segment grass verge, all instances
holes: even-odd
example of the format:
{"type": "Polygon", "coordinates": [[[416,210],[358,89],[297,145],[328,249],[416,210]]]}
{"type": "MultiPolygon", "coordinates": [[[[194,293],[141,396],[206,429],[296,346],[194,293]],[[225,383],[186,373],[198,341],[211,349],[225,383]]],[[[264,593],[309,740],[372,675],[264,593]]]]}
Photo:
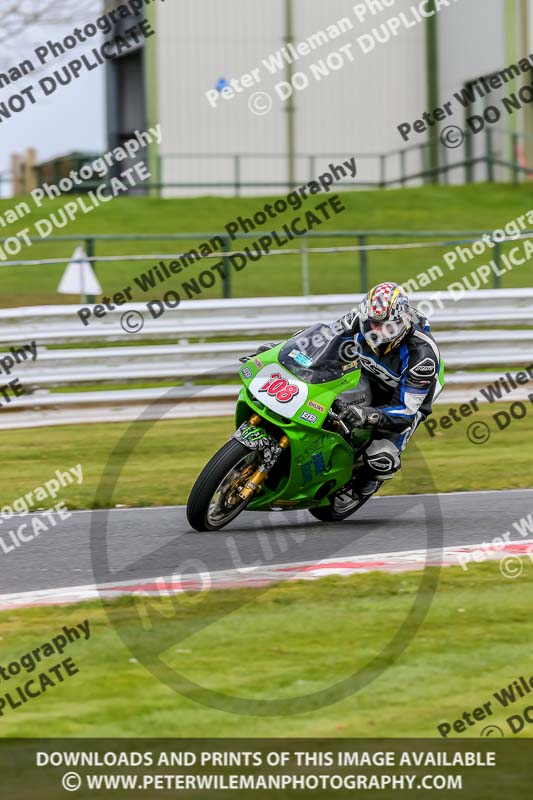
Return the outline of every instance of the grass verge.
{"type": "MultiPolygon", "coordinates": [[[[532,207],[529,185],[478,185],[462,186],[432,186],[384,191],[362,191],[341,193],[346,211],[320,226],[319,232],[386,229],[413,232],[425,230],[467,230],[492,231],[525,214],[532,207]]],[[[276,198],[231,198],[213,197],[166,199],[133,197],[117,199],[75,221],[58,233],[79,237],[79,244],[92,235],[161,234],[161,241],[98,242],[95,255],[124,255],[186,252],[200,245],[202,238],[194,233],[217,233],[238,216],[249,217],[276,198]],[[191,232],[191,239],[171,243],[164,240],[164,235],[191,232]]],[[[431,283],[431,290],[443,289],[492,259],[492,251],[465,264],[460,261],[452,273],[442,260],[447,247],[391,252],[372,252],[368,254],[370,285],[387,280],[406,282],[438,264],[443,274],[431,283]]],[[[279,256],[250,265],[231,276],[233,296],[298,295],[302,293],[301,256],[279,256]]],[[[58,295],[56,289],[66,266],[2,267],[2,306],[13,306],[79,302],[77,297],[58,295]]],[[[335,255],[309,255],[310,290],[312,294],[357,292],[361,290],[357,252],[335,255]],[[336,276],[332,282],[332,267],[336,276]]],[[[169,289],[178,290],[183,283],[211,266],[204,261],[190,267],[146,295],[134,286],[134,278],[153,265],[150,261],[130,263],[125,260],[97,266],[98,277],[106,294],[118,292],[130,285],[135,288],[134,300],[141,302],[156,298],[169,289]]],[[[24,248],[18,259],[70,258],[78,242],[56,242],[49,239],[24,248]]],[[[2,231],[2,235],[8,237],[50,215],[68,201],[47,201],[42,207],[2,231]]],[[[281,230],[283,225],[324,200],[324,196],[318,196],[296,211],[292,210],[258,229],[258,237],[275,228],[281,230]]],[[[531,286],[532,266],[527,263],[505,274],[501,280],[504,287],[531,286]]],[[[357,244],[357,240],[325,238],[311,242],[312,246],[326,247],[357,244]]],[[[213,288],[203,292],[202,297],[221,297],[222,289],[218,280],[213,288]]],[[[0,215],[13,206],[13,200],[0,200],[0,215]]],[[[516,243],[503,244],[503,252],[508,252],[516,243]]],[[[413,239],[409,232],[405,239],[395,239],[396,243],[413,239]]],[[[234,250],[244,245],[242,241],[234,243],[234,250]]],[[[370,239],[370,243],[383,243],[383,239],[370,239]]]]}
{"type": "MultiPolygon", "coordinates": [[[[207,461],[234,431],[232,417],[159,421],[153,424],[144,422],[52,427],[35,430],[2,431],[3,457],[0,463],[0,481],[3,505],[32,490],[53,476],[56,469],[63,469],[82,463],[84,484],[67,487],[63,496],[70,508],[81,509],[113,505],[150,506],[185,503],[195,479],[207,461]],[[108,461],[113,453],[118,457],[129,454],[112,497],[96,499],[97,490],[108,461]]],[[[505,431],[498,431],[492,416],[508,406],[500,404],[483,408],[479,413],[456,424],[449,430],[438,429],[432,437],[422,425],[403,457],[403,468],[399,476],[384,488],[383,493],[393,494],[491,489],[529,488],[533,472],[533,451],[526,444],[533,436],[533,407],[528,407],[529,415],[521,421],[514,421],[505,431]],[[474,420],[487,423],[492,433],[490,441],[482,446],[473,445],[467,437],[467,429],[474,420]]],[[[439,417],[448,407],[437,406],[435,417],[439,417]]]]}
{"type": "MultiPolygon", "coordinates": [[[[529,564],[519,581],[503,579],[496,562],[472,565],[467,573],[457,568],[445,568],[423,626],[400,657],[390,659],[385,670],[373,681],[339,702],[302,713],[291,714],[291,701],[300,695],[317,693],[361,669],[380,653],[398,629],[419,590],[420,572],[397,575],[372,574],[274,586],[266,590],[217,591],[149,602],[153,621],[139,626],[140,605],[146,611],[146,600],[125,599],[111,605],[113,626],[100,603],[59,608],[19,610],[0,614],[3,665],[42,644],[66,626],[90,620],[91,639],[74,643],[64,652],[73,658],[80,673],[18,709],[8,709],[0,719],[2,737],[55,736],[118,737],[122,736],[217,737],[299,736],[324,737],[438,737],[437,724],[455,719],[492,699],[491,724],[505,725],[505,719],[527,705],[527,697],[505,710],[492,695],[521,675],[529,677],[533,672],[530,642],[532,637],[533,565],[529,564]],[[285,699],[286,716],[266,717],[228,713],[199,701],[196,689],[186,691],[185,680],[228,696],[247,697],[252,711],[254,700],[285,699]],[[174,692],[142,664],[155,665],[159,653],[165,665],[177,673],[174,692]]],[[[462,735],[478,736],[485,723],[478,722],[462,735]]],[[[2,693],[23,681],[2,682],[2,693]]]]}

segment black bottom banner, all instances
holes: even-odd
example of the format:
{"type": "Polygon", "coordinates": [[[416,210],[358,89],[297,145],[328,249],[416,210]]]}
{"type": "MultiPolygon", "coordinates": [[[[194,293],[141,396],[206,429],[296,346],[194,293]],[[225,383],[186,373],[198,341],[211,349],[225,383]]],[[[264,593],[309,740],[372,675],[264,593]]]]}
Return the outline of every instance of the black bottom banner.
{"type": "Polygon", "coordinates": [[[504,740],[492,737],[458,741],[402,739],[379,740],[331,739],[194,739],[124,739],[116,740],[80,739],[4,740],[0,742],[1,795],[15,800],[64,798],[69,795],[80,798],[146,798],[171,796],[203,800],[230,798],[354,798],[456,798],[487,800],[505,797],[515,800],[530,798],[533,779],[533,744],[527,739],[504,740]]]}

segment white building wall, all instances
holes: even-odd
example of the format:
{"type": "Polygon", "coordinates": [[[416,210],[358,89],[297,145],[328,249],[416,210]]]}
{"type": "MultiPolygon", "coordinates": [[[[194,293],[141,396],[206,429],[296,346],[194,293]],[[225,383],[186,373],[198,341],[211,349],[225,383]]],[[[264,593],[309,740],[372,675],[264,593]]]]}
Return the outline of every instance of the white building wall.
{"type": "MultiPolygon", "coordinates": [[[[454,98],[454,94],[462,89],[465,84],[498,71],[507,66],[507,55],[505,45],[505,31],[504,0],[490,0],[490,9],[487,5],[487,0],[461,0],[460,7],[444,10],[439,17],[439,36],[438,41],[439,63],[439,103],[452,102],[453,116],[449,120],[449,125],[456,125],[467,131],[466,118],[474,114],[480,114],[485,106],[508,94],[509,87],[494,92],[486,102],[481,98],[472,106],[465,110],[454,98]]],[[[508,156],[508,137],[494,132],[493,137],[494,153],[502,158],[508,156]]],[[[473,155],[482,156],[486,151],[486,135],[482,132],[472,137],[473,155]]],[[[462,148],[448,150],[448,162],[454,164],[464,160],[465,152],[462,148]]],[[[463,183],[465,173],[462,168],[450,173],[450,182],[463,183]]],[[[486,179],[487,169],[484,164],[474,167],[474,175],[478,180],[486,179]]],[[[505,178],[502,174],[494,176],[505,178]]]]}
{"type": "MultiPolygon", "coordinates": [[[[287,78],[283,70],[273,77],[261,62],[284,45],[284,0],[271,0],[267,3],[233,0],[173,0],[157,4],[160,114],[165,136],[162,149],[164,181],[227,182],[226,189],[205,186],[194,193],[234,193],[235,163],[230,154],[241,154],[241,180],[257,182],[244,193],[268,193],[264,182],[284,182],[287,178],[287,106],[277,95],[275,85],[287,78]],[[256,68],[260,69],[260,82],[228,101],[221,100],[214,110],[204,96],[221,79],[239,78],[256,68]],[[271,112],[262,116],[253,116],[248,105],[251,96],[258,91],[269,93],[274,103],[271,112]],[[169,159],[174,154],[229,155],[215,158],[169,159]],[[252,159],[246,154],[265,154],[252,159]]],[[[352,29],[295,62],[293,69],[310,77],[308,89],[294,92],[297,181],[306,181],[324,169],[334,155],[358,156],[358,184],[379,182],[381,174],[378,155],[406,147],[396,127],[405,121],[413,125],[428,109],[425,22],[407,29],[401,24],[397,35],[365,55],[356,40],[374,29],[383,37],[382,24],[402,13],[412,22],[415,0],[398,0],[391,6],[361,22],[354,11],[356,5],[378,5],[379,0],[366,0],[357,4],[350,0],[294,0],[294,43],[300,42],[346,17],[354,24],[352,29]],[[353,64],[344,52],[345,67],[318,82],[312,78],[310,67],[345,45],[352,46],[353,64]],[[312,162],[306,154],[325,154],[312,162]]],[[[516,87],[508,85],[466,111],[453,96],[469,82],[503,69],[514,59],[529,54],[523,51],[526,39],[533,54],[533,0],[529,0],[529,31],[525,38],[521,27],[521,3],[516,0],[458,0],[438,12],[439,103],[452,102],[453,114],[441,126],[456,125],[466,130],[466,116],[482,113],[485,104],[496,104],[516,87]],[[508,43],[506,14],[512,1],[516,3],[515,49],[508,43]]],[[[495,156],[507,161],[511,153],[509,135],[492,131],[492,145],[495,156]]],[[[533,106],[516,115],[517,131],[533,133],[533,106]]],[[[426,164],[419,149],[405,156],[406,172],[420,172],[426,164]]],[[[465,160],[465,148],[444,150],[439,143],[440,159],[452,164],[465,160]]],[[[395,154],[385,159],[385,179],[396,179],[400,174],[400,158],[395,154]]],[[[485,156],[487,145],[485,133],[472,137],[473,155],[485,156]]],[[[427,142],[427,133],[412,134],[409,144],[422,145],[427,142]]],[[[463,182],[466,173],[459,166],[449,177],[450,182],[463,182]]],[[[474,171],[475,179],[487,179],[487,165],[479,165],[474,171]]],[[[510,170],[496,167],[495,179],[509,180],[510,170]]],[[[525,147],[525,157],[533,159],[533,140],[530,148],[525,147]]],[[[507,118],[502,120],[501,128],[509,127],[507,118]]]]}
{"type": "Polygon", "coordinates": [[[461,0],[457,6],[442,10],[439,16],[439,64],[441,101],[445,100],[465,82],[496,71],[505,66],[505,35],[504,0],[461,0]]]}
{"type": "MultiPolygon", "coordinates": [[[[157,5],[157,27],[159,55],[159,103],[164,134],[162,150],[165,181],[210,180],[233,182],[233,160],[228,159],[169,160],[171,153],[268,153],[276,158],[242,159],[242,180],[283,181],[287,179],[286,107],[277,96],[273,86],[286,78],[284,74],[270,75],[260,61],[283,46],[284,30],[284,0],[270,0],[266,3],[223,0],[181,0],[157,5]],[[210,108],[204,93],[214,87],[219,78],[237,78],[259,66],[261,82],[232,100],[220,102],[216,109],[210,108]],[[274,106],[269,114],[254,117],[247,104],[250,97],[256,90],[270,93],[274,106]]],[[[309,73],[309,66],[350,43],[355,60],[352,64],[345,53],[346,64],[341,70],[295,94],[296,114],[296,150],[299,156],[310,153],[337,154],[380,153],[401,148],[404,144],[395,126],[418,115],[426,108],[425,24],[418,24],[408,30],[402,28],[396,37],[365,55],[357,43],[357,37],[402,11],[407,14],[413,0],[398,0],[394,8],[361,22],[356,18],[351,0],[294,0],[294,35],[297,43],[346,16],[352,21],[354,29],[296,62],[294,70],[309,73]]],[[[359,159],[359,181],[379,181],[379,159],[359,159]]],[[[309,159],[298,158],[298,180],[309,180],[312,169],[309,159]]],[[[388,177],[399,175],[399,158],[388,160],[388,177]]],[[[419,168],[418,154],[412,154],[408,168],[419,168]]],[[[316,173],[328,159],[318,160],[314,168],[316,173]]],[[[250,191],[256,194],[266,192],[258,186],[250,191]]],[[[199,193],[215,193],[215,188],[205,189],[199,193]]]]}

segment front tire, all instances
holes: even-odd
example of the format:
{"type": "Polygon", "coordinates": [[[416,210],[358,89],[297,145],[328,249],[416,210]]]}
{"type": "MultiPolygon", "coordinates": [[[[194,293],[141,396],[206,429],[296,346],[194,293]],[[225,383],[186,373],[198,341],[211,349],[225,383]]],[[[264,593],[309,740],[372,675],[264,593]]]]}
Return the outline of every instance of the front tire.
{"type": "Polygon", "coordinates": [[[187,507],[187,519],[192,528],[199,532],[220,530],[238,516],[249,502],[238,497],[239,487],[243,486],[245,481],[258,467],[258,457],[256,452],[252,451],[232,437],[206,465],[195,482],[189,497],[187,507]]]}

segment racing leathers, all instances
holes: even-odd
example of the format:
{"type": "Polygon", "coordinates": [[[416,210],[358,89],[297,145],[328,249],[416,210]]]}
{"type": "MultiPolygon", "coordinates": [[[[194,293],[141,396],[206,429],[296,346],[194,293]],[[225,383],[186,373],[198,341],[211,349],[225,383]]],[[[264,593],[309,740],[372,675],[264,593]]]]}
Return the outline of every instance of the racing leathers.
{"type": "Polygon", "coordinates": [[[375,431],[373,438],[365,453],[368,480],[384,481],[391,478],[401,467],[401,454],[418,425],[432,413],[432,403],[442,388],[438,379],[441,365],[439,350],[431,334],[428,320],[414,309],[410,309],[411,325],[405,336],[393,346],[385,344],[372,348],[360,331],[358,314],[354,311],[334,323],[334,330],[349,341],[355,341],[355,355],[363,374],[368,380],[371,396],[368,406],[360,409],[353,407],[347,414],[362,427],[373,427],[375,431]]]}

